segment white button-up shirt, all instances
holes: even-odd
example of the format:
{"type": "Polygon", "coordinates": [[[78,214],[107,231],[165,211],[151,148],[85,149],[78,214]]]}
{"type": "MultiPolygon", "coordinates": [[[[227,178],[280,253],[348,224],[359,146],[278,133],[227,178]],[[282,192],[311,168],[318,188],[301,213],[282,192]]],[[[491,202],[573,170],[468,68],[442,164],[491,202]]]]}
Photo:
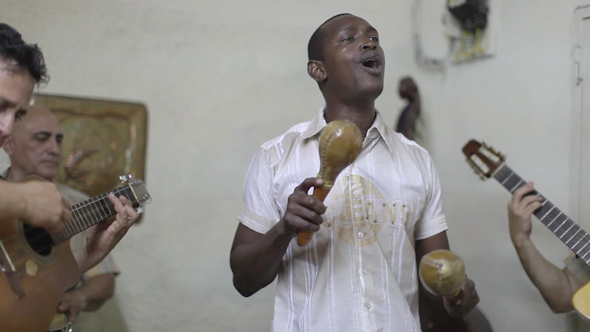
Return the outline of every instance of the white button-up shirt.
{"type": "MultiPolygon", "coordinates": [[[[306,247],[299,247],[293,239],[284,256],[277,284],[272,332],[315,331],[319,332],[374,331],[405,331],[420,332],[418,309],[418,280],[414,246],[416,240],[428,238],[447,229],[442,207],[440,183],[433,163],[427,151],[386,126],[378,113],[374,123],[367,133],[361,152],[353,164],[342,171],[324,202],[327,208],[321,228],[306,247]]],[[[238,219],[242,224],[263,235],[278,222],[285,213],[288,197],[305,178],[316,176],[320,168],[318,149],[319,134],[326,125],[322,109],[312,121],[294,126],[284,134],[264,144],[253,159],[245,181],[244,196],[244,207],[238,219]]]]}

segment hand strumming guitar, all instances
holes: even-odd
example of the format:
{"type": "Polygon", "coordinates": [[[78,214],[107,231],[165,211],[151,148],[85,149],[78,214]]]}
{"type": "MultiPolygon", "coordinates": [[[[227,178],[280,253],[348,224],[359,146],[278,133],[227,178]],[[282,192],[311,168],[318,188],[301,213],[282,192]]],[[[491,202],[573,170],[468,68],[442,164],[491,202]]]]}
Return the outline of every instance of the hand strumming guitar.
{"type": "Polygon", "coordinates": [[[6,200],[2,199],[0,204],[5,205],[1,210],[7,212],[2,216],[15,217],[32,226],[44,228],[50,232],[57,232],[62,230],[65,223],[71,221],[70,205],[68,201],[61,195],[54,184],[50,182],[34,181],[18,183],[12,183],[1,181],[0,192],[7,192],[6,200]]]}

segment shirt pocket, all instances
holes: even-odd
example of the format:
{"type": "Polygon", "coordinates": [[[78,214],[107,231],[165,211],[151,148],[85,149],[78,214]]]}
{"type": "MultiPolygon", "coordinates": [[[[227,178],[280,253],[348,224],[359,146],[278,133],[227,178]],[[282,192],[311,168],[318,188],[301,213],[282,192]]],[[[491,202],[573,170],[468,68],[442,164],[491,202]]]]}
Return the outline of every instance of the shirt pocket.
{"type": "Polygon", "coordinates": [[[382,228],[377,237],[378,242],[384,258],[386,260],[390,270],[397,278],[401,270],[404,269],[405,259],[401,256],[407,255],[406,251],[413,251],[413,240],[411,237],[413,233],[413,224],[411,221],[411,205],[402,200],[397,200],[391,203],[381,202],[381,209],[377,209],[377,213],[380,213],[383,221],[382,228]]]}

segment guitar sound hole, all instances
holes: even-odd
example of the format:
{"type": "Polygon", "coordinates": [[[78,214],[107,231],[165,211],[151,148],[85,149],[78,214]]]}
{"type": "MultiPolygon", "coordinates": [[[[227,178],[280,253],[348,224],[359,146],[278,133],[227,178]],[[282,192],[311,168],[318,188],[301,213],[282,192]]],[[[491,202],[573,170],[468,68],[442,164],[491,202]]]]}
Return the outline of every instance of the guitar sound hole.
{"type": "Polygon", "coordinates": [[[50,254],[53,246],[53,241],[47,231],[41,228],[32,227],[25,224],[24,223],[23,228],[25,238],[30,247],[34,250],[34,252],[42,256],[46,256],[50,254]]]}

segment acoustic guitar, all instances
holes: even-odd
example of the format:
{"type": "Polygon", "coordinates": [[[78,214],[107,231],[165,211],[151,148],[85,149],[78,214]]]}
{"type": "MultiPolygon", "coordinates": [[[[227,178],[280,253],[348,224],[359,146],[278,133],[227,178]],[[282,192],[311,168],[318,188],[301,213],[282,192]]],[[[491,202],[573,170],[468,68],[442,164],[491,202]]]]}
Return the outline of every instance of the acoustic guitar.
{"type": "MultiPolygon", "coordinates": [[[[49,327],[62,294],[79,280],[80,275],[77,264],[70,248],[70,238],[103,220],[116,214],[114,206],[107,197],[109,193],[105,193],[71,206],[72,220],[59,232],[50,234],[43,229],[29,226],[16,219],[0,220],[0,266],[3,273],[0,277],[0,332],[43,332],[49,327]]],[[[151,200],[142,180],[134,180],[128,175],[119,177],[124,185],[112,191],[117,196],[122,195],[129,199],[136,210],[141,213],[144,204],[151,200]]],[[[23,181],[46,181],[37,177],[28,177],[23,181]]]]}
{"type": "MultiPolygon", "coordinates": [[[[534,191],[529,194],[534,194],[542,198],[542,207],[534,211],[534,215],[577,255],[583,261],[590,266],[590,235],[547,199],[538,192],[534,191]]],[[[482,179],[493,177],[511,193],[513,193],[527,182],[506,165],[505,160],[505,156],[488,146],[471,139],[462,149],[466,157],[468,162],[482,179]]],[[[590,282],[575,293],[572,300],[574,307],[579,314],[587,319],[590,319],[590,282]]]]}

